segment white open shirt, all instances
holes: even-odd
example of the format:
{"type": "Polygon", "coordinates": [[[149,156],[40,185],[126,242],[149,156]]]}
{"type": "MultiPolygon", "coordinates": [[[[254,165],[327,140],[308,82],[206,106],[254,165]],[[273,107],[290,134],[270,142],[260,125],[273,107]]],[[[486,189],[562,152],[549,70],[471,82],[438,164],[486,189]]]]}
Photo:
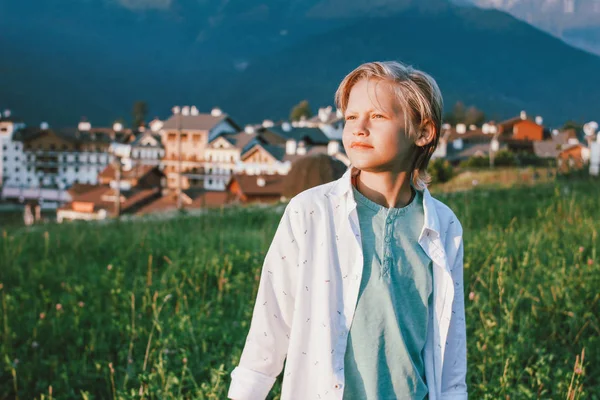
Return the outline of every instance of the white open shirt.
{"type": "MultiPolygon", "coordinates": [[[[264,262],[250,328],[239,364],[232,372],[228,397],[237,400],[264,400],[285,364],[281,400],[342,399],[344,384],[344,354],[358,296],[363,266],[363,257],[356,203],[353,196],[351,177],[359,171],[351,167],[339,180],[307,190],[292,199],[286,208],[264,262]]],[[[418,242],[433,262],[433,307],[429,308],[428,334],[424,352],[425,371],[430,400],[467,400],[466,374],[467,368],[463,278],[463,249],[462,228],[454,213],[424,189],[424,224],[418,242]]]]}

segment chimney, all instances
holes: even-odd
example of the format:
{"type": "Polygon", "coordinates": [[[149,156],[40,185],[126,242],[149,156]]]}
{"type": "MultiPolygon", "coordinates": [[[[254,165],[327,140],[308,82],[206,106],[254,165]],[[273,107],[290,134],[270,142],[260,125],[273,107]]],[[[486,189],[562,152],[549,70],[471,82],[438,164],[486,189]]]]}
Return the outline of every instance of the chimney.
{"type": "Polygon", "coordinates": [[[284,132],[290,132],[292,129],[292,125],[288,122],[284,122],[281,127],[284,132]]]}
{"type": "Polygon", "coordinates": [[[291,155],[297,154],[296,153],[297,147],[297,144],[295,140],[294,139],[290,139],[286,141],[286,154],[291,155]]]}
{"type": "Polygon", "coordinates": [[[456,131],[458,134],[462,134],[466,133],[466,125],[461,123],[456,125],[456,131]]]}
{"type": "Polygon", "coordinates": [[[304,155],[306,154],[306,150],[305,143],[304,141],[299,141],[298,144],[298,146],[296,150],[296,154],[299,155],[304,155]]]}
{"type": "Polygon", "coordinates": [[[91,123],[84,118],[79,122],[78,126],[78,130],[81,131],[89,131],[91,128],[91,123]]]}
{"type": "Polygon", "coordinates": [[[524,110],[520,112],[520,119],[524,120],[528,118],[527,117],[526,110],[525,112],[524,110]]]}
{"type": "Polygon", "coordinates": [[[211,110],[211,115],[214,117],[220,117],[222,114],[222,110],[220,108],[216,107],[211,110]]]}
{"type": "Polygon", "coordinates": [[[267,128],[273,127],[274,125],[273,121],[269,120],[268,121],[267,119],[263,121],[262,126],[262,127],[267,128]]]}
{"type": "Polygon", "coordinates": [[[123,127],[123,125],[119,122],[115,122],[113,125],[113,131],[118,132],[122,131],[123,127]]]}
{"type": "Polygon", "coordinates": [[[41,130],[48,130],[49,128],[49,124],[46,122],[41,122],[40,127],[41,130]]]}
{"type": "Polygon", "coordinates": [[[4,112],[4,116],[5,118],[9,118],[11,115],[11,110],[9,109],[5,109],[4,112]]]}
{"type": "Polygon", "coordinates": [[[251,134],[255,133],[255,128],[251,125],[246,125],[244,130],[246,134],[251,134]]]}
{"type": "Polygon", "coordinates": [[[188,106],[183,106],[181,112],[183,116],[189,116],[190,114],[190,107],[188,106]]]}
{"type": "Polygon", "coordinates": [[[535,118],[535,122],[536,124],[541,126],[542,124],[543,126],[543,118],[540,116],[536,116],[535,118]]]}
{"type": "Polygon", "coordinates": [[[192,106],[190,112],[192,116],[196,116],[199,115],[199,111],[196,106],[192,106]]]}
{"type": "Polygon", "coordinates": [[[490,125],[486,123],[485,122],[482,126],[482,133],[487,134],[491,133],[490,132],[490,125]]]}
{"type": "Polygon", "coordinates": [[[260,177],[258,178],[257,179],[257,185],[260,187],[264,187],[266,184],[266,182],[264,178],[260,177]]]}

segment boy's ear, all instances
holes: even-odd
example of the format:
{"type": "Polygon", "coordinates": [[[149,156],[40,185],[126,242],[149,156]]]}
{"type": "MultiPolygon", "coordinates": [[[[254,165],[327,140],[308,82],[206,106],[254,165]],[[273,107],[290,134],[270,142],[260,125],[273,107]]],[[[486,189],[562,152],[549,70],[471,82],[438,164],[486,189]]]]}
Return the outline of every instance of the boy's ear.
{"type": "Polygon", "coordinates": [[[431,143],[435,139],[436,131],[435,126],[432,121],[426,121],[420,128],[415,144],[419,147],[423,147],[431,143]]]}

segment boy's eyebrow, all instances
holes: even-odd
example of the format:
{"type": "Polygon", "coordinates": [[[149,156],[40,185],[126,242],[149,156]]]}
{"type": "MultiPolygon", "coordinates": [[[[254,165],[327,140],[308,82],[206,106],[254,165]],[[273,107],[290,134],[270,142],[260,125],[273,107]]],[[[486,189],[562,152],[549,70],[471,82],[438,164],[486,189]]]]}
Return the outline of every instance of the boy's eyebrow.
{"type": "MultiPolygon", "coordinates": [[[[372,108],[365,111],[367,113],[371,113],[375,112],[380,113],[387,113],[383,110],[377,109],[372,108]]],[[[344,115],[349,114],[354,114],[358,113],[358,111],[350,110],[346,110],[344,114],[344,115]]]]}

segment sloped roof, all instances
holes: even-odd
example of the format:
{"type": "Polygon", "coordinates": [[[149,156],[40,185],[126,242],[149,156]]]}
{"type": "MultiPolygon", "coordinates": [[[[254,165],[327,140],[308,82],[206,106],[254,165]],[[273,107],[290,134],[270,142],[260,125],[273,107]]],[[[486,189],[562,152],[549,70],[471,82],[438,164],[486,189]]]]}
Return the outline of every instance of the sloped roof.
{"type": "MultiPolygon", "coordinates": [[[[96,187],[79,195],[73,196],[72,202],[92,203],[94,205],[93,209],[95,213],[102,208],[111,214],[114,214],[115,210],[115,202],[111,201],[106,201],[102,198],[105,196],[116,196],[116,190],[107,185],[97,185],[96,187]]],[[[121,190],[120,195],[126,200],[121,205],[121,212],[126,212],[131,208],[148,199],[159,194],[161,189],[159,188],[139,189],[135,188],[130,190],[121,190]]],[[[59,209],[72,209],[72,203],[69,203],[59,209]]]]}
{"type": "Polygon", "coordinates": [[[533,143],[534,154],[539,157],[544,158],[556,158],[562,150],[564,146],[560,141],[556,141],[551,139],[552,140],[538,141],[533,143]]]}
{"type": "Polygon", "coordinates": [[[240,130],[240,128],[232,121],[228,115],[222,114],[219,116],[215,116],[202,113],[197,115],[171,115],[164,123],[162,129],[167,130],[171,130],[178,129],[178,123],[181,123],[180,128],[186,130],[200,130],[209,131],[219,124],[221,122],[227,120],[235,129],[240,130]]]}
{"type": "Polygon", "coordinates": [[[281,195],[283,192],[283,183],[286,176],[278,175],[249,175],[237,174],[232,176],[229,186],[233,181],[237,182],[242,192],[246,195],[252,196],[263,195],[281,195]],[[258,184],[259,179],[263,179],[265,183],[263,187],[258,184]]]}
{"type": "Polygon", "coordinates": [[[47,134],[53,134],[66,141],[77,144],[92,143],[98,143],[109,144],[114,141],[121,141],[128,137],[131,132],[126,130],[118,132],[116,132],[108,128],[93,128],[88,131],[80,131],[76,128],[66,128],[56,129],[50,128],[46,130],[36,127],[27,127],[17,131],[14,136],[15,140],[22,141],[28,141],[47,134]]]}
{"type": "Polygon", "coordinates": [[[269,128],[272,132],[285,139],[293,139],[297,141],[303,140],[308,144],[327,144],[330,140],[324,133],[320,128],[314,127],[292,127],[289,131],[285,131],[281,126],[269,128]]]}
{"type": "MultiPolygon", "coordinates": [[[[122,169],[121,174],[121,180],[136,179],[140,179],[154,170],[158,173],[162,175],[162,173],[157,166],[140,164],[138,164],[127,170],[122,169]]],[[[110,164],[105,167],[105,168],[98,176],[99,178],[116,179],[116,171],[114,167],[110,164]]]]}
{"type": "Polygon", "coordinates": [[[147,131],[146,132],[138,134],[131,142],[132,147],[133,146],[142,146],[141,142],[148,136],[152,137],[153,139],[157,141],[157,146],[154,147],[163,147],[160,135],[156,133],[147,131]]]}

